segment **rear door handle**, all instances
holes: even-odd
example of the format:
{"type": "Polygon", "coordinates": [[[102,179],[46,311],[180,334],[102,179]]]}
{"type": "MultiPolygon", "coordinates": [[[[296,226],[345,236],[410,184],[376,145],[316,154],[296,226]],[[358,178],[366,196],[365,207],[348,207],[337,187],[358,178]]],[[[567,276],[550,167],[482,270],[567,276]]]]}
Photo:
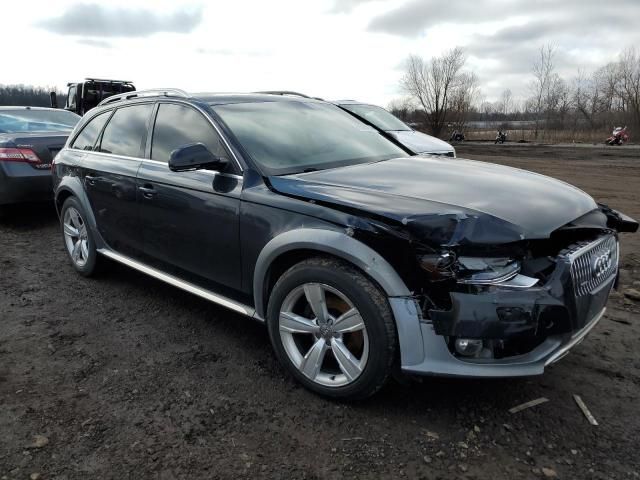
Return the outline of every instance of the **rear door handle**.
{"type": "Polygon", "coordinates": [[[94,186],[96,184],[97,178],[97,177],[89,175],[86,175],[85,177],[85,181],[90,185],[94,186]]]}
{"type": "Polygon", "coordinates": [[[153,187],[152,185],[146,185],[138,187],[138,189],[142,194],[145,198],[151,198],[157,194],[157,192],[153,187]]]}

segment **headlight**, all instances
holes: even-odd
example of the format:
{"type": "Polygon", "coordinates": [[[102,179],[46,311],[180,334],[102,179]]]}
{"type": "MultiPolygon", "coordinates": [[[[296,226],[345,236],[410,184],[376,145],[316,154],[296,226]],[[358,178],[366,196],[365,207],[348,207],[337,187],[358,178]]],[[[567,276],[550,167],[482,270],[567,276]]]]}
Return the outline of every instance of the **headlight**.
{"type": "Polygon", "coordinates": [[[455,273],[453,268],[456,258],[454,254],[449,252],[443,252],[439,254],[428,254],[418,257],[420,267],[427,272],[432,280],[442,280],[454,277],[455,273]]]}
{"type": "Polygon", "coordinates": [[[459,257],[457,262],[459,269],[458,281],[465,284],[490,285],[506,281],[516,276],[520,270],[520,263],[514,259],[504,258],[459,257]]]}

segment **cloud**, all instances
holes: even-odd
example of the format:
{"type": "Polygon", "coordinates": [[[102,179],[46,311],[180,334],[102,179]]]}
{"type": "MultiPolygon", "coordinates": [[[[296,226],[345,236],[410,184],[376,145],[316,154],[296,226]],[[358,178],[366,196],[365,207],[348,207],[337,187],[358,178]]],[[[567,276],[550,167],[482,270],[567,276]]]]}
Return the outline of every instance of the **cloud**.
{"type": "Polygon", "coordinates": [[[259,57],[268,55],[270,51],[264,50],[241,50],[229,48],[215,48],[201,47],[196,49],[197,53],[205,55],[220,56],[238,56],[259,57]]]}
{"type": "Polygon", "coordinates": [[[436,25],[447,23],[460,25],[471,24],[487,24],[501,20],[507,20],[517,17],[524,17],[533,21],[547,18],[558,21],[559,27],[568,26],[581,30],[582,35],[592,34],[594,29],[617,27],[631,27],[635,24],[640,13],[640,3],[636,0],[618,0],[615,10],[603,7],[601,0],[566,0],[559,2],[552,0],[541,0],[534,2],[527,0],[474,0],[472,7],[466,0],[450,0],[445,4],[439,0],[411,0],[398,7],[373,18],[369,23],[368,30],[410,38],[416,37],[436,25]]]}
{"type": "MultiPolygon", "coordinates": [[[[525,24],[506,27],[491,34],[474,34],[464,47],[468,54],[478,59],[491,61],[492,66],[487,68],[495,73],[507,74],[531,73],[533,61],[538,57],[540,47],[546,44],[554,45],[557,52],[555,62],[558,69],[565,72],[578,70],[580,68],[593,68],[602,61],[598,58],[595,64],[591,54],[616,43],[616,39],[613,35],[626,27],[633,29],[626,21],[608,22],[599,22],[588,12],[579,23],[567,23],[562,17],[533,19],[525,24]],[[592,24],[589,36],[584,34],[584,24],[592,24]]],[[[627,42],[633,39],[628,31],[624,36],[627,42]]]]}
{"type": "MultiPolygon", "coordinates": [[[[437,24],[453,21],[460,23],[471,21],[485,20],[490,17],[485,10],[487,2],[479,0],[474,2],[473,8],[470,8],[467,2],[451,0],[445,4],[439,0],[413,0],[401,6],[376,17],[370,22],[368,30],[408,37],[414,37],[423,32],[428,28],[437,24]]],[[[495,15],[492,11],[491,16],[495,15]]]]}
{"type": "Polygon", "coordinates": [[[62,35],[79,35],[93,37],[146,37],[160,32],[183,33],[188,33],[194,30],[202,21],[203,11],[202,7],[183,9],[169,13],[159,13],[150,9],[132,9],[112,7],[88,3],[72,4],[61,16],[40,22],[38,26],[48,31],[62,35]]]}
{"type": "Polygon", "coordinates": [[[79,44],[93,47],[102,48],[112,48],[112,45],[108,42],[104,40],[89,38],[82,38],[77,41],[79,44]]]}
{"type": "Polygon", "coordinates": [[[368,3],[377,0],[335,0],[333,7],[328,11],[331,13],[349,13],[355,8],[364,3],[368,3]]]}

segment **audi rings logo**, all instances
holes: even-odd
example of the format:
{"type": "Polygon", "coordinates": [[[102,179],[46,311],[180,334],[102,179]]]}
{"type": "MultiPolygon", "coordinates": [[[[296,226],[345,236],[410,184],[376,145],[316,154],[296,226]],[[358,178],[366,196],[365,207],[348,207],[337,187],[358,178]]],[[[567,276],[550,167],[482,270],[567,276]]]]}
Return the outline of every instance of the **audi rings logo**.
{"type": "Polygon", "coordinates": [[[592,264],[592,274],[593,278],[598,278],[607,272],[611,268],[612,262],[612,254],[611,250],[607,250],[607,251],[600,255],[593,257],[592,264]]]}

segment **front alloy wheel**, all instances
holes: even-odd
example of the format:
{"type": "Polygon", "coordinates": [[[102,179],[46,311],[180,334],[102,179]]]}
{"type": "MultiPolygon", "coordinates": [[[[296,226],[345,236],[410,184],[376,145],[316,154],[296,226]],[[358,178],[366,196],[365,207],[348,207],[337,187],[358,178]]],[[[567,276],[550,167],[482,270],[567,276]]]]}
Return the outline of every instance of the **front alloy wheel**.
{"type": "Polygon", "coordinates": [[[292,376],[309,389],[327,397],[352,400],[366,398],[381,388],[388,377],[396,357],[397,336],[392,314],[386,296],[364,273],[344,261],[331,257],[313,257],[294,265],[280,276],[270,293],[266,317],[269,334],[276,355],[292,376]]]}
{"type": "Polygon", "coordinates": [[[282,305],[279,317],[279,329],[281,341],[289,358],[302,374],[316,383],[329,387],[343,386],[355,381],[361,374],[366,364],[369,352],[369,342],[365,325],[360,313],[343,293],[328,285],[317,283],[306,283],[289,292],[282,305]]]}

